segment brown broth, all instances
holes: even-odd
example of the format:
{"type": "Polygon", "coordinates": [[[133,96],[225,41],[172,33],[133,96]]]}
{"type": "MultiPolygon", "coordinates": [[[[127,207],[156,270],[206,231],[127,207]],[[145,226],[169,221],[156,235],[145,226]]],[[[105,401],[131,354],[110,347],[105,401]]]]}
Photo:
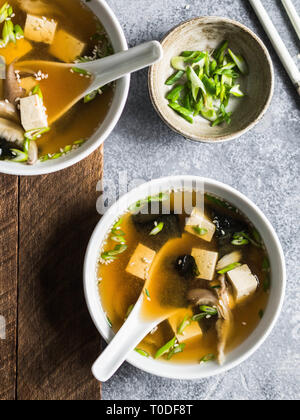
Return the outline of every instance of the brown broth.
{"type": "MultiPolygon", "coordinates": [[[[142,291],[146,287],[149,293],[151,300],[144,298],[143,316],[152,319],[160,318],[163,314],[167,318],[177,308],[188,308],[189,304],[185,298],[187,287],[184,279],[177,274],[174,268],[174,262],[179,256],[191,253],[192,248],[197,247],[212,251],[218,251],[218,244],[215,236],[210,243],[188,233],[183,233],[182,238],[170,239],[157,254],[152,265],[146,286],[143,281],[124,271],[139,242],[145,244],[145,237],[136,230],[130,213],[126,213],[122,218],[121,228],[125,235],[128,247],[126,251],[118,256],[116,260],[107,264],[99,264],[98,272],[99,280],[99,291],[103,307],[113,327],[114,331],[118,331],[123,324],[129,307],[135,304],[142,291]]],[[[230,351],[242,343],[253,331],[261,320],[261,311],[265,310],[268,300],[268,294],[264,289],[264,282],[267,274],[262,269],[266,253],[262,248],[258,248],[250,244],[243,249],[243,258],[242,262],[247,264],[259,280],[259,286],[255,294],[244,302],[233,309],[233,331],[228,341],[226,351],[230,351]]],[[[215,328],[210,328],[202,337],[187,340],[184,352],[176,355],[172,358],[172,362],[189,363],[193,362],[198,363],[207,353],[216,355],[217,347],[217,334],[215,328]]],[[[174,334],[168,322],[164,321],[154,334],[149,334],[139,346],[153,357],[159,348],[172,338],[174,334]]],[[[104,251],[113,249],[116,244],[109,237],[104,246],[104,251]]],[[[205,211],[216,207],[205,199],[205,211]]],[[[251,226],[244,216],[239,213],[234,216],[251,226]]],[[[231,211],[216,206],[219,212],[232,215],[231,211]]],[[[180,216],[182,232],[187,214],[180,216]]],[[[175,196],[182,193],[171,194],[171,203],[175,196]]],[[[194,281],[197,286],[197,280],[194,281]]]]}
{"type": "MultiPolygon", "coordinates": [[[[66,146],[70,145],[79,140],[88,139],[104,120],[109,110],[113,95],[113,87],[110,87],[92,101],[86,104],[82,100],[65,115],[52,125],[50,131],[42,136],[37,142],[40,156],[57,153],[66,146]]],[[[48,1],[38,0],[42,6],[43,16],[53,18],[58,21],[58,29],[62,28],[88,45],[83,55],[90,55],[96,42],[91,39],[101,25],[99,20],[87,6],[79,0],[56,0],[48,1]]],[[[90,80],[68,70],[59,70],[47,71],[49,77],[39,82],[48,116],[50,120],[55,111],[56,107],[62,108],[71,99],[76,97],[76,93],[81,93],[88,87],[90,80]]],[[[35,2],[31,0],[12,0],[8,2],[13,8],[15,15],[12,23],[19,24],[23,29],[26,21],[26,11],[35,15],[35,8],[31,9],[35,2]]],[[[44,44],[31,42],[33,48],[30,52],[20,58],[20,62],[38,60],[59,61],[48,53],[49,46],[44,44]]],[[[0,49],[0,53],[6,60],[8,65],[12,60],[12,50],[15,45],[11,43],[5,48],[0,49]]],[[[43,72],[43,68],[35,66],[33,63],[27,66],[30,70],[43,72]]],[[[0,8],[6,1],[0,0],[0,8]]],[[[25,41],[21,39],[16,42],[21,44],[25,41]]]]}

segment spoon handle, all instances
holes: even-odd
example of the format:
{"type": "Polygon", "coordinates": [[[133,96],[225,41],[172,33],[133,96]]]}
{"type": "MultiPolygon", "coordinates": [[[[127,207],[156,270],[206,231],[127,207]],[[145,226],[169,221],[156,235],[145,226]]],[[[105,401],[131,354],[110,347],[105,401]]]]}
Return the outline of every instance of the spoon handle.
{"type": "Polygon", "coordinates": [[[137,71],[155,63],[163,57],[163,50],[161,44],[157,41],[151,41],[130,49],[93,62],[83,63],[76,65],[76,67],[81,68],[89,72],[95,76],[95,78],[92,84],[89,88],[89,92],[93,91],[113,81],[117,80],[130,73],[137,71]]]}
{"type": "Polygon", "coordinates": [[[105,382],[111,378],[112,376],[126,359],[129,353],[136,348],[136,347],[143,339],[160,321],[152,322],[142,321],[140,314],[141,304],[141,299],[140,299],[127,320],[119,331],[94,364],[92,368],[92,372],[96,379],[101,382],[105,382]]]}

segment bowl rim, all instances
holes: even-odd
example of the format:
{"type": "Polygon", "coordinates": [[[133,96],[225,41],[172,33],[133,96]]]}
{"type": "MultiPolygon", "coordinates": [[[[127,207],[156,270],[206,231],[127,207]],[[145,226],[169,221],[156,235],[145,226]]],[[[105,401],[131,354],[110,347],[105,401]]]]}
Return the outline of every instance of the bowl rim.
{"type": "Polygon", "coordinates": [[[270,106],[274,94],[275,84],[275,75],[273,63],[269,52],[266,46],[260,37],[253,31],[242,23],[228,18],[216,16],[202,16],[200,17],[196,17],[185,21],[175,26],[167,32],[161,41],[161,42],[163,48],[166,40],[175,32],[179,29],[193,22],[201,22],[210,19],[216,20],[217,18],[221,22],[231,24],[238,27],[249,34],[257,43],[261,48],[266,58],[271,77],[270,84],[270,90],[266,101],[262,110],[255,120],[243,129],[231,134],[225,135],[221,135],[213,139],[200,135],[196,137],[187,135],[181,130],[166,119],[161,110],[161,108],[157,102],[154,93],[154,79],[155,64],[150,67],[148,74],[148,88],[151,101],[154,108],[164,123],[174,132],[184,137],[184,139],[199,143],[219,144],[231,141],[240,137],[249,131],[257,125],[265,115],[270,106]]]}
{"type": "Polygon", "coordinates": [[[98,292],[96,267],[102,242],[109,229],[120,214],[120,207],[124,212],[127,204],[146,197],[148,192],[154,188],[154,192],[159,191],[166,191],[176,183],[189,182],[204,182],[205,189],[217,195],[212,189],[232,198],[231,203],[235,205],[239,203],[247,208],[246,216],[253,214],[264,228],[267,233],[263,237],[264,241],[267,236],[274,255],[269,254],[271,266],[276,265],[276,270],[272,276],[277,279],[278,284],[270,290],[270,296],[265,315],[251,335],[239,346],[227,355],[227,361],[222,367],[214,363],[203,365],[198,371],[195,364],[172,364],[145,358],[132,351],[126,361],[137,368],[154,375],[171,379],[188,380],[196,380],[214,376],[230,370],[239,365],[251,356],[263,344],[270,334],[276,323],[280,314],[285,296],[286,282],[286,268],[284,254],[279,240],[273,227],[261,210],[249,199],[243,194],[228,185],[212,179],[197,176],[183,175],[160,178],[141,185],[124,195],[113,205],[109,209],[98,223],[92,235],[86,252],[83,270],[83,282],[85,298],[90,315],[102,338],[108,343],[114,337],[114,333],[108,325],[98,292]],[[161,186],[165,187],[159,190],[161,186]]]}
{"type": "MultiPolygon", "coordinates": [[[[56,160],[51,160],[44,162],[39,162],[35,165],[31,166],[23,164],[7,161],[0,161],[0,173],[18,176],[34,176],[48,174],[60,171],[72,166],[86,158],[103,144],[103,143],[111,133],[117,124],[123,112],[128,96],[130,84],[130,76],[129,74],[116,82],[116,85],[110,108],[103,122],[98,127],[92,136],[78,149],[65,156],[63,156],[56,160]]],[[[124,51],[128,49],[127,41],[123,30],[115,14],[105,0],[95,0],[91,3],[85,3],[96,15],[102,23],[101,16],[104,17],[107,22],[104,26],[111,39],[113,34],[113,41],[112,39],[113,46],[116,51],[124,51]],[[98,8],[102,9],[101,13],[98,8]]]]}

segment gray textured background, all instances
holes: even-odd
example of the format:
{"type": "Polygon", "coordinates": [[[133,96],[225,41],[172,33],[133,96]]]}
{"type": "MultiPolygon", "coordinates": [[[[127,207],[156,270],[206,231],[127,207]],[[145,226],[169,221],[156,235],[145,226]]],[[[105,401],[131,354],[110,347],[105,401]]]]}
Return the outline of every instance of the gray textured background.
{"type": "MultiPolygon", "coordinates": [[[[265,41],[274,62],[276,75],[275,95],[271,107],[263,121],[252,131],[240,139],[227,144],[215,145],[198,144],[187,141],[167,128],[158,117],[151,105],[147,88],[147,72],[143,71],[133,75],[129,99],[124,113],[117,127],[105,144],[105,177],[118,183],[119,172],[127,169],[129,181],[138,178],[148,180],[172,174],[192,174],[215,178],[238,189],[256,203],[271,221],[278,233],[286,255],[288,272],[288,286],[284,310],[276,327],[267,341],[252,358],[230,372],[211,379],[194,382],[169,380],[154,377],[125,364],[109,382],[103,385],[103,399],[108,400],[159,399],[299,399],[300,395],[300,328],[299,243],[299,162],[300,102],[293,87],[263,31],[247,0],[107,0],[120,21],[130,46],[152,39],[159,39],[174,26],[187,19],[203,15],[216,15],[229,17],[242,22],[255,31],[265,41]]],[[[279,0],[263,0],[292,55],[300,66],[300,43],[287,18],[279,0]]],[[[294,4],[300,13],[300,0],[294,0],[294,4]]]]}

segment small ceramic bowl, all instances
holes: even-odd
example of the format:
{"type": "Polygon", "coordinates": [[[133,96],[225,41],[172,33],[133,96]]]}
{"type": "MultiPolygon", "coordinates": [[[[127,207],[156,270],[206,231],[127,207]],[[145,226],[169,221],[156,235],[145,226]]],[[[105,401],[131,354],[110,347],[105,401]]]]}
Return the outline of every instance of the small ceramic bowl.
{"type": "Polygon", "coordinates": [[[183,190],[199,189],[220,197],[229,202],[245,214],[260,233],[265,244],[270,259],[272,284],[268,304],[263,318],[255,330],[242,344],[227,355],[225,364],[221,366],[214,362],[205,364],[175,364],[144,357],[133,351],[126,360],[136,367],[149,373],[159,376],[175,379],[199,379],[219,374],[239,365],[254,353],[263,343],[270,333],[280,313],[285,293],[286,273],[284,255],[280,243],[274,230],[270,223],[260,210],[246,197],[235,189],[214,180],[191,176],[172,176],[149,182],[142,185],[126,194],[109,209],[98,224],[91,238],[86,254],[84,268],[84,285],[86,300],[92,319],[103,338],[108,342],[113,338],[114,334],[108,324],[106,316],[99,297],[97,271],[97,264],[102,244],[108,232],[118,217],[126,212],[129,206],[146,197],[173,190],[183,190]]]}
{"type": "MultiPolygon", "coordinates": [[[[128,96],[130,81],[130,75],[128,75],[117,81],[111,105],[108,113],[102,124],[98,128],[92,136],[79,148],[64,156],[54,160],[49,160],[45,162],[39,162],[34,166],[6,161],[0,161],[0,172],[13,175],[25,175],[27,176],[47,174],[62,170],[75,164],[84,159],[97,149],[105,140],[110,134],[117,124],[122,113],[128,96]]],[[[112,43],[115,52],[123,51],[128,49],[127,42],[119,22],[113,12],[104,0],[95,0],[85,3],[95,14],[99,18],[107,33],[112,43]]]]}
{"type": "Polygon", "coordinates": [[[163,40],[164,58],[161,62],[152,66],[149,73],[149,87],[151,99],[155,108],[162,119],[170,128],[189,139],[205,142],[222,142],[234,139],[244,134],[258,123],[269,107],[274,92],[274,72],[272,62],[267,49],[259,38],[250,30],[242,24],[228,19],[217,17],[203,17],[190,20],[173,29],[163,40]],[[241,79],[241,89],[247,93],[243,99],[233,99],[233,116],[231,125],[223,124],[213,128],[209,122],[198,116],[192,124],[188,123],[168,106],[166,95],[171,87],[164,85],[167,79],[174,71],[171,66],[171,59],[186,50],[195,50],[210,51],[214,49],[224,40],[228,40],[230,48],[237,54],[242,55],[247,61],[249,68],[249,74],[241,79]]]}

